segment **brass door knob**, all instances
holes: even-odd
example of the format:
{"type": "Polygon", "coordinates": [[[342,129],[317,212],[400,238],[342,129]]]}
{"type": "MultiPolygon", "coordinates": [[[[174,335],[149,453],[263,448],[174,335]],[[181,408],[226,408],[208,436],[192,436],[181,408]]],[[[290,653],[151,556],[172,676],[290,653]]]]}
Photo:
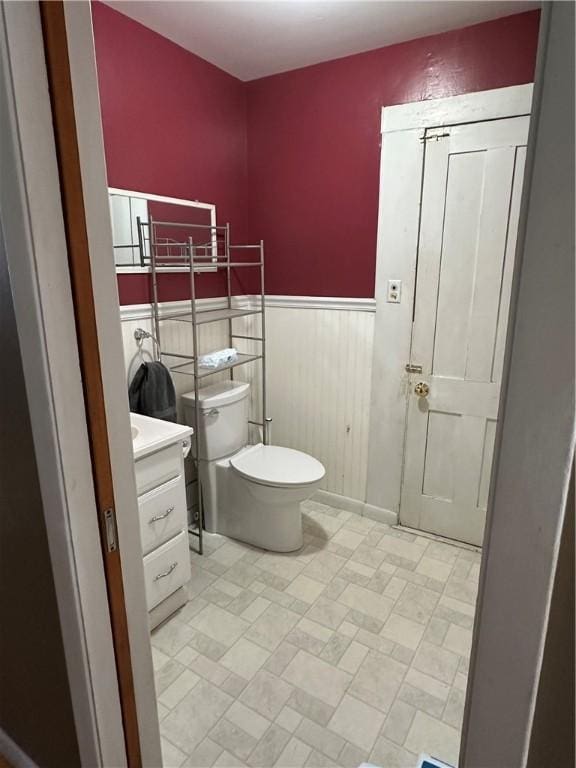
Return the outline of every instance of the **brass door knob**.
{"type": "Polygon", "coordinates": [[[414,391],[417,396],[422,397],[427,397],[429,393],[429,385],[424,382],[418,382],[415,386],[414,391]]]}

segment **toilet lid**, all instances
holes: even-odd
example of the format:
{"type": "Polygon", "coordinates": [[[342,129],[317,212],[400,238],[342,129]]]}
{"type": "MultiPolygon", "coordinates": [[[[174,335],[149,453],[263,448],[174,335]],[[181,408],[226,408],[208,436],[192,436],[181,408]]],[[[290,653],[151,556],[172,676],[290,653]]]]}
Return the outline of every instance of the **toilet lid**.
{"type": "Polygon", "coordinates": [[[325,473],[325,469],[319,461],[305,453],[284,447],[274,446],[266,446],[261,444],[243,452],[240,456],[233,458],[230,462],[233,468],[241,475],[247,479],[260,484],[279,487],[300,486],[314,483],[322,479],[325,473]]]}

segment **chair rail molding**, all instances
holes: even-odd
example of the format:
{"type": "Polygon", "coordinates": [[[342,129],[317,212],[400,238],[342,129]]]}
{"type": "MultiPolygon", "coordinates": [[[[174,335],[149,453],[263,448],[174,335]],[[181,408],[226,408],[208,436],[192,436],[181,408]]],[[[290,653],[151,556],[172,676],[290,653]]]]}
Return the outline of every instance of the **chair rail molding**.
{"type": "Polygon", "coordinates": [[[304,309],[319,309],[349,311],[376,312],[376,301],[372,298],[322,297],[299,296],[283,295],[271,295],[266,297],[266,305],[271,308],[278,307],[304,309]]]}
{"type": "MultiPolygon", "coordinates": [[[[320,297],[278,295],[266,295],[266,308],[324,309],[328,310],[374,312],[376,311],[376,300],[372,298],[320,297]]],[[[152,311],[152,304],[140,304],[124,305],[120,307],[121,318],[123,321],[150,318],[152,311]]],[[[188,299],[178,301],[164,302],[160,304],[160,314],[177,310],[184,310],[191,305],[188,299]]],[[[199,304],[203,310],[224,308],[226,306],[225,299],[217,297],[213,298],[200,299],[199,304]]],[[[238,306],[250,306],[258,301],[260,297],[255,295],[240,295],[233,298],[238,306]]]]}

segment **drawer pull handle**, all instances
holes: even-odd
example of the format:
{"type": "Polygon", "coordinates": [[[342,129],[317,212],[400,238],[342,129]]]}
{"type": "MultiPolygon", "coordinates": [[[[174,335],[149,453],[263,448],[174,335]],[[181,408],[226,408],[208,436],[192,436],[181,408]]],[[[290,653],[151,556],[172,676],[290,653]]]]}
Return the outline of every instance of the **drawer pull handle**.
{"type": "Polygon", "coordinates": [[[154,516],[149,520],[149,524],[162,520],[169,516],[174,510],[174,506],[171,506],[163,513],[154,516]]]}
{"type": "Polygon", "coordinates": [[[171,564],[166,570],[158,574],[154,577],[154,581],[157,581],[170,575],[178,565],[177,561],[171,564]]]}

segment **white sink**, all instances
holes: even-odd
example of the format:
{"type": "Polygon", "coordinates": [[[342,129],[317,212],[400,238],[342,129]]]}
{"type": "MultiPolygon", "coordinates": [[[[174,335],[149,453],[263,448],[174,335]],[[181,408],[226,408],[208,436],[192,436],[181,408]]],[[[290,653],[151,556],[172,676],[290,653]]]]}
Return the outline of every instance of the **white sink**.
{"type": "Polygon", "coordinates": [[[176,442],[181,442],[189,450],[190,438],[194,430],[190,427],[137,414],[130,413],[132,439],[134,456],[136,460],[150,454],[176,442]]]}

